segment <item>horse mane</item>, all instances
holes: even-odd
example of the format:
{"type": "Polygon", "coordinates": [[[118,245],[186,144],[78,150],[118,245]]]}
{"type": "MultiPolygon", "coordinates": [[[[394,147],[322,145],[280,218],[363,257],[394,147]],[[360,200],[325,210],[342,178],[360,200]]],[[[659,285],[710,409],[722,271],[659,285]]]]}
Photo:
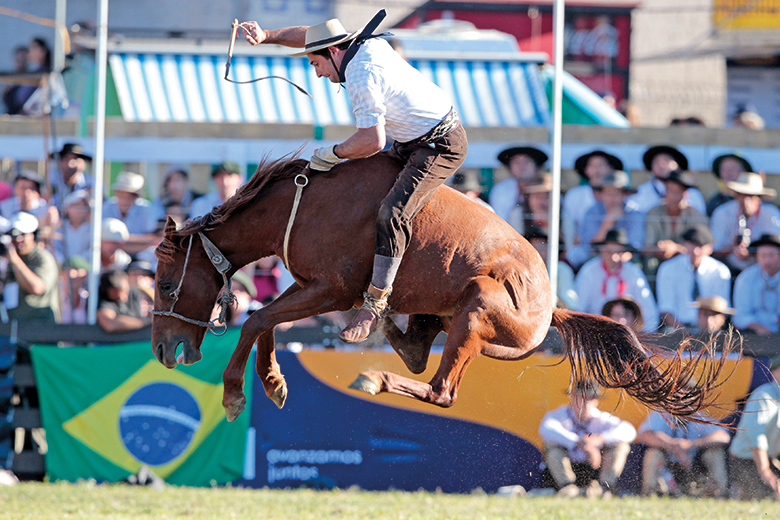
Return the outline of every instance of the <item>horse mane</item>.
{"type": "MultiPolygon", "coordinates": [[[[276,160],[269,160],[267,156],[262,159],[253,175],[234,195],[205,215],[185,222],[181,229],[175,231],[178,236],[183,237],[210,230],[223,223],[233,214],[249,204],[268,186],[280,180],[289,179],[301,172],[307,162],[298,158],[300,150],[276,160]]],[[[172,234],[168,233],[166,228],[165,237],[155,250],[155,254],[159,261],[172,262],[174,253],[179,249],[172,239],[172,234]]]]}

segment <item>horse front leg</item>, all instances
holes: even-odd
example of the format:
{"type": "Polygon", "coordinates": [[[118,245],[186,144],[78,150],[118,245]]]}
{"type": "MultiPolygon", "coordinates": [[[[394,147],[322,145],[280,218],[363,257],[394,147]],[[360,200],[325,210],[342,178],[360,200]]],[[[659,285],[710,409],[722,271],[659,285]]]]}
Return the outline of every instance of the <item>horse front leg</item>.
{"type": "Polygon", "coordinates": [[[239,342],[223,374],[224,389],[223,402],[228,420],[232,421],[245,409],[246,399],[243,391],[245,370],[253,345],[257,342],[256,371],[262,382],[267,396],[280,408],[284,405],[287,395],[286,383],[276,360],[273,330],[277,324],[297,320],[335,310],[341,303],[331,297],[332,291],[329,285],[315,281],[302,288],[295,283],[273,302],[252,314],[242,326],[239,342]]]}

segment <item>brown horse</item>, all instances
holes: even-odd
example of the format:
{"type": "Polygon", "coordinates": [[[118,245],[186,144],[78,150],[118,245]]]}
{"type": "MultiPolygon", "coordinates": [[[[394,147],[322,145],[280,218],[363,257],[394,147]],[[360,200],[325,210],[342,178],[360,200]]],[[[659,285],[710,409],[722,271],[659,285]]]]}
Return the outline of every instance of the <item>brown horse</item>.
{"type": "MultiPolygon", "coordinates": [[[[651,353],[629,328],[603,317],[552,308],[547,268],[533,247],[500,218],[448,187],[440,187],[415,219],[413,236],[398,273],[389,303],[393,313],[410,315],[407,331],[403,332],[387,317],[382,322],[382,331],[412,373],[424,372],[433,340],[441,330],[448,334],[439,368],[429,384],[387,372],[372,371],[361,374],[350,387],[370,393],[391,392],[448,408],[456,401],[458,388],[470,362],[480,354],[503,360],[523,359],[533,353],[553,325],[562,336],[575,378],[591,377],[606,387],[622,389],[653,408],[687,417],[701,408],[719,376],[724,361],[711,361],[700,354],[687,364],[680,356],[665,359],[651,353]]],[[[243,376],[253,344],[257,343],[256,369],[268,397],[282,408],[288,391],[275,356],[273,330],[277,324],[358,305],[371,274],[377,209],[401,167],[384,153],[371,158],[346,162],[329,172],[312,176],[304,190],[289,238],[289,269],[297,281],[272,303],[252,314],[242,327],[239,342],[225,371],[223,403],[230,421],[244,409],[243,376]]],[[[200,346],[221,287],[221,303],[230,304],[229,278],[238,268],[273,253],[283,258],[285,235],[296,191],[295,176],[305,171],[306,161],[285,159],[263,165],[237,194],[209,214],[177,230],[169,219],[163,243],[159,247],[152,337],[154,356],[168,368],[200,360],[200,346]]]]}

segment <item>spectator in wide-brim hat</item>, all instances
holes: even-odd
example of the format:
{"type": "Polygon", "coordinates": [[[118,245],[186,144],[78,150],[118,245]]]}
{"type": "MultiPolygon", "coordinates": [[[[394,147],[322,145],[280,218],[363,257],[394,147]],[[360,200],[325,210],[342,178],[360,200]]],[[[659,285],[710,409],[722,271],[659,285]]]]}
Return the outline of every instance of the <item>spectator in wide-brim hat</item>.
{"type": "Polygon", "coordinates": [[[484,189],[480,181],[480,177],[478,171],[473,169],[461,169],[445,182],[445,183],[487,209],[493,212],[493,208],[481,197],[484,189]]]}
{"type": "Polygon", "coordinates": [[[691,227],[701,225],[707,226],[709,222],[707,217],[689,205],[685,199],[685,195],[689,189],[695,187],[696,181],[694,176],[688,172],[680,170],[674,170],[662,181],[666,187],[664,196],[659,204],[648,211],[645,220],[645,253],[662,259],[668,259],[685,251],[682,241],[682,234],[691,227]]]}
{"type": "Polygon", "coordinates": [[[575,239],[585,213],[596,201],[596,194],[593,187],[600,185],[606,175],[615,171],[620,171],[624,169],[622,161],[617,157],[601,150],[594,150],[577,158],[573,167],[586,183],[572,188],[565,195],[562,202],[563,216],[562,227],[566,240],[566,249],[572,249],[576,244],[575,239]]]}
{"type": "Polygon", "coordinates": [[[700,296],[710,297],[719,296],[728,301],[731,295],[731,273],[728,266],[711,257],[713,237],[706,225],[698,225],[683,231],[681,239],[685,252],[660,264],[656,278],[656,293],[662,324],[669,327],[676,328],[681,326],[692,327],[697,323],[697,312],[690,306],[700,296]]]}
{"type": "Polygon", "coordinates": [[[584,264],[576,276],[575,285],[579,300],[577,310],[593,314],[600,314],[606,301],[618,298],[631,297],[640,306],[644,320],[644,332],[654,331],[658,326],[659,317],[656,302],[646,278],[641,268],[630,260],[636,250],[630,243],[625,229],[611,229],[600,242],[594,243],[599,255],[584,264]]]}
{"type": "Polygon", "coordinates": [[[165,220],[167,208],[174,205],[180,207],[184,215],[185,219],[189,214],[191,206],[194,200],[203,195],[192,190],[190,186],[189,175],[188,169],[182,165],[174,165],[167,170],[163,178],[161,194],[152,203],[158,220],[165,220]]]}
{"type": "Polygon", "coordinates": [[[107,218],[102,221],[101,238],[101,265],[103,270],[116,269],[120,269],[124,270],[131,263],[131,257],[124,249],[130,236],[126,226],[121,220],[113,218],[107,218]]]}
{"type": "Polygon", "coordinates": [[[228,161],[215,165],[212,169],[211,176],[214,186],[214,190],[194,200],[190,208],[189,218],[193,219],[207,214],[214,208],[220,205],[236,193],[243,181],[241,170],[240,166],[236,162],[228,161]]]}
{"type": "Polygon", "coordinates": [[[92,202],[90,193],[85,190],[76,190],[67,196],[63,202],[64,214],[62,221],[53,241],[56,258],[61,262],[74,255],[89,258],[91,254],[92,226],[91,220],[92,212],[92,202]]]}
{"type": "Polygon", "coordinates": [[[751,241],[764,234],[780,234],[780,209],[763,201],[775,197],[776,193],[774,189],[766,188],[762,174],[750,172],[742,172],[735,181],[726,182],[726,187],[734,194],[735,199],[720,205],[713,213],[710,224],[715,239],[714,248],[714,256],[721,259],[736,273],[752,265],[755,260],[748,251],[751,241]]]}
{"type": "Polygon", "coordinates": [[[712,172],[718,179],[718,185],[719,191],[708,201],[707,208],[707,215],[711,217],[715,209],[722,204],[733,199],[732,195],[726,187],[726,183],[736,181],[741,173],[754,171],[751,165],[744,157],[737,153],[728,153],[719,156],[714,159],[712,165],[712,172]]]}
{"type": "Polygon", "coordinates": [[[617,322],[627,326],[636,332],[642,332],[644,327],[644,321],[642,315],[641,309],[637,303],[630,297],[623,297],[614,299],[607,302],[603,306],[601,314],[610,318],[617,322]]]}
{"type": "Polygon", "coordinates": [[[697,309],[697,325],[693,332],[700,333],[715,333],[728,328],[730,318],[734,313],[734,309],[728,306],[727,300],[720,296],[713,296],[709,297],[700,297],[690,305],[697,309]]]}
{"type": "Polygon", "coordinates": [[[552,189],[552,179],[550,173],[544,173],[529,181],[522,189],[523,200],[521,204],[515,207],[510,213],[508,222],[518,233],[523,234],[531,227],[536,227],[542,229],[545,233],[549,233],[550,199],[550,193],[552,189]]]}
{"type": "MultiPolygon", "coordinates": [[[[629,204],[640,212],[645,213],[660,203],[666,188],[662,181],[674,170],[688,171],[688,159],[676,147],[665,145],[650,147],[643,156],[643,162],[650,175],[649,180],[637,187],[637,193],[629,199],[629,204]]],[[[686,194],[686,200],[688,204],[698,210],[702,214],[706,213],[706,203],[700,191],[693,187],[686,194]]]]}
{"type": "MultiPolygon", "coordinates": [[[[115,218],[124,222],[131,236],[130,240],[133,245],[139,242],[144,242],[142,249],[148,246],[142,236],[154,233],[157,227],[157,217],[154,210],[149,201],[142,197],[143,190],[145,183],[144,177],[134,172],[126,171],[119,174],[112,186],[114,196],[103,204],[103,218],[115,218]]],[[[140,250],[134,246],[127,252],[134,253],[140,250]]]]}
{"type": "Polygon", "coordinates": [[[764,234],[759,239],[752,242],[750,249],[755,252],[756,263],[739,274],[734,285],[733,296],[735,313],[733,321],[735,326],[741,330],[753,332],[760,335],[766,335],[779,332],[778,321],[780,317],[780,234],[764,234]]]}
{"type": "Polygon", "coordinates": [[[91,190],[94,184],[94,177],[86,172],[87,164],[92,161],[92,157],[85,153],[84,148],[80,145],[76,143],[65,143],[59,151],[51,154],[52,160],[56,158],[60,176],[56,177],[54,173],[51,179],[51,183],[55,191],[56,202],[61,202],[66,195],[76,190],[82,189],[91,190]],[[59,191],[63,191],[62,196],[59,191]]]}
{"type": "Polygon", "coordinates": [[[508,168],[511,177],[494,185],[490,192],[489,202],[498,216],[507,221],[513,208],[522,202],[522,187],[532,179],[538,176],[548,159],[547,154],[538,148],[531,146],[513,146],[500,152],[497,159],[508,168]]]}
{"type": "Polygon", "coordinates": [[[622,229],[627,233],[629,242],[634,248],[639,249],[643,246],[645,230],[644,215],[626,204],[627,197],[635,191],[631,186],[628,174],[623,171],[616,171],[606,174],[600,186],[594,188],[598,194],[598,200],[586,211],[577,233],[577,240],[579,244],[567,252],[567,258],[575,267],[580,265],[594,253],[592,246],[596,243],[604,239],[608,231],[614,228],[622,229]]]}

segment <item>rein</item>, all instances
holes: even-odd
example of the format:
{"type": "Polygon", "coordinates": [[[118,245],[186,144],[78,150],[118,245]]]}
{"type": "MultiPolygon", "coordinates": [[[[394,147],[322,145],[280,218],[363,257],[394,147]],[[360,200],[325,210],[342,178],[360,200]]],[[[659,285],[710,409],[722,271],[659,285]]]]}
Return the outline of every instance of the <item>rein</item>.
{"type": "Polygon", "coordinates": [[[248,84],[267,79],[282,79],[313,100],[313,97],[304,89],[285,77],[272,75],[245,81],[239,81],[233,80],[228,77],[231,65],[232,58],[238,27],[242,27],[244,25],[240,23],[235,19],[231,26],[231,37],[225,67],[225,71],[224,80],[236,84],[248,84]]]}
{"type": "Polygon", "coordinates": [[[170,310],[166,311],[151,310],[152,315],[173,317],[185,322],[203,327],[216,336],[222,336],[227,330],[226,316],[227,308],[237,300],[231,289],[231,281],[227,276],[227,272],[232,268],[231,264],[216,246],[202,232],[198,232],[204,249],[211,263],[222,276],[223,284],[222,290],[217,302],[220,307],[220,313],[218,317],[208,322],[193,319],[174,312],[174,308],[178,300],[186,273],[191,251],[194,234],[190,235],[182,275],[177,288],[171,293],[172,303],[170,310]],[[222,332],[214,332],[220,328],[222,332]]]}

